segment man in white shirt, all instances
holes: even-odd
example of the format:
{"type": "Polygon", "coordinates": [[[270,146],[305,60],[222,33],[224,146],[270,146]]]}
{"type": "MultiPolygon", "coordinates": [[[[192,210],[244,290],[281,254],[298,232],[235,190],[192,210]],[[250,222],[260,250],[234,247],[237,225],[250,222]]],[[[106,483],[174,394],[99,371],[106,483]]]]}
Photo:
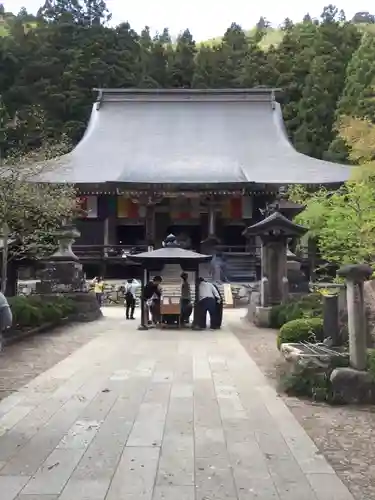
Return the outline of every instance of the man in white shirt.
{"type": "Polygon", "coordinates": [[[126,315],[126,319],[134,320],[134,314],[136,302],[136,292],[140,285],[138,281],[134,279],[129,279],[125,285],[125,297],[126,315]]]}
{"type": "Polygon", "coordinates": [[[214,314],[215,316],[216,303],[220,302],[221,298],[216,288],[212,283],[206,281],[202,278],[200,278],[199,293],[199,309],[200,327],[204,329],[206,328],[206,323],[207,311],[210,316],[210,327],[214,329],[215,321],[214,314]]]}

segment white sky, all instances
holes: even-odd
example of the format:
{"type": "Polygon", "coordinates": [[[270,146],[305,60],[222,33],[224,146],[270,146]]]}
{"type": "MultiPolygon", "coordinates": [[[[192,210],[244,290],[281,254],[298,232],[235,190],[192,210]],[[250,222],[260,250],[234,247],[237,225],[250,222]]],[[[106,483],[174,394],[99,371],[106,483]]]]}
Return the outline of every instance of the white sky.
{"type": "MultiPolygon", "coordinates": [[[[249,0],[220,0],[189,0],[185,2],[173,0],[107,0],[107,5],[113,16],[113,25],[127,20],[138,33],[146,25],[150,26],[153,32],[160,31],[165,27],[169,27],[171,35],[175,35],[187,28],[189,28],[197,41],[222,35],[232,22],[236,22],[246,29],[253,28],[260,16],[265,16],[275,27],[288,17],[295,21],[300,21],[308,11],[312,17],[318,17],[322,11],[324,6],[335,2],[328,0],[287,0],[283,2],[279,0],[265,0],[257,2],[249,0]]],[[[352,17],[356,11],[365,11],[375,14],[375,5],[373,0],[361,0],[357,3],[352,0],[341,0],[337,7],[344,10],[348,18],[352,17]]],[[[6,9],[16,13],[23,5],[30,12],[35,13],[44,0],[0,0],[0,2],[5,4],[6,9]]]]}

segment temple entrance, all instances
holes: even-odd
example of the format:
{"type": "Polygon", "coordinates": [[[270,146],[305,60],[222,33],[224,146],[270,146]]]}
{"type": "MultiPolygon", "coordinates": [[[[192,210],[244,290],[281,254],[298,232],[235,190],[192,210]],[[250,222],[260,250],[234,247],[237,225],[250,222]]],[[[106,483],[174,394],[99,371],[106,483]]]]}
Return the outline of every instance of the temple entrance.
{"type": "Polygon", "coordinates": [[[144,244],[145,236],[145,229],[143,225],[119,225],[116,229],[116,240],[118,245],[137,245],[144,244]]]}
{"type": "Polygon", "coordinates": [[[228,225],[223,228],[219,237],[223,245],[240,246],[246,246],[246,240],[242,233],[245,229],[245,225],[228,225]]]}
{"type": "Polygon", "coordinates": [[[184,225],[175,224],[168,226],[166,237],[167,235],[172,234],[176,236],[177,240],[183,244],[186,242],[186,248],[196,250],[194,251],[199,251],[202,238],[202,229],[200,225],[184,225]]]}

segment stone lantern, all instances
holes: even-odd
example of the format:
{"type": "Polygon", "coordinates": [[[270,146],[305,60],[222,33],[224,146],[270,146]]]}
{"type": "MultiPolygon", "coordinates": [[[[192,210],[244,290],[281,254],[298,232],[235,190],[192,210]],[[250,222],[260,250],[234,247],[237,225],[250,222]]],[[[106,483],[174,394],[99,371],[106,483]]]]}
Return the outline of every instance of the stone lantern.
{"type": "Polygon", "coordinates": [[[85,291],[85,283],[82,268],[78,258],[74,253],[72,249],[72,245],[76,238],[80,236],[80,232],[72,225],[66,224],[55,233],[58,243],[58,248],[51,256],[41,259],[45,266],[42,272],[41,287],[40,293],[64,293],[85,291]]]}
{"type": "Polygon", "coordinates": [[[277,305],[286,301],[289,294],[289,285],[287,275],[288,268],[287,263],[288,240],[291,238],[296,238],[300,237],[306,233],[307,229],[294,223],[279,212],[275,211],[269,215],[263,220],[245,229],[244,236],[249,237],[259,236],[261,240],[261,284],[260,305],[255,312],[254,321],[261,326],[269,326],[269,314],[272,306],[277,305]]]}

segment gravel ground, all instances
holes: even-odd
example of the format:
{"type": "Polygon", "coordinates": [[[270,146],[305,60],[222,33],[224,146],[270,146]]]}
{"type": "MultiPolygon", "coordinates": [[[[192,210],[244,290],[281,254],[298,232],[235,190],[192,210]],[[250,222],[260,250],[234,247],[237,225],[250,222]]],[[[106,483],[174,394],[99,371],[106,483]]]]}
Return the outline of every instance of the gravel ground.
{"type": "MultiPolygon", "coordinates": [[[[283,396],[286,403],[294,415],[349,488],[356,500],[375,500],[375,441],[373,434],[375,427],[375,408],[361,407],[333,407],[318,403],[283,396]]],[[[276,384],[275,367],[280,359],[276,344],[276,334],[275,330],[257,329],[244,322],[233,321],[231,327],[245,349],[268,378],[272,384],[276,384]]]]}
{"type": "Polygon", "coordinates": [[[0,355],[0,400],[6,397],[20,388],[39,375],[64,359],[102,332],[103,330],[102,320],[92,323],[76,324],[55,329],[51,331],[28,338],[10,346],[6,347],[0,355]]]}

